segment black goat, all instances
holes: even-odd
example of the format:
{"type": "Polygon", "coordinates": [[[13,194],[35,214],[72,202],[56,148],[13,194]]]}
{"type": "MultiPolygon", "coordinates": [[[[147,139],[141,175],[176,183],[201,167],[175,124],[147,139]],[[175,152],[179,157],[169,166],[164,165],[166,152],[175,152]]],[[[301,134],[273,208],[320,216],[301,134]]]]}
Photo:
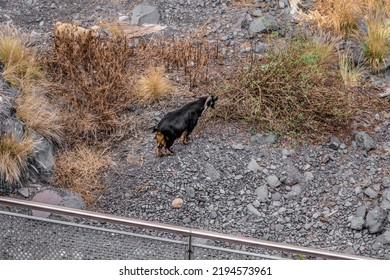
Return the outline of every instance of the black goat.
{"type": "Polygon", "coordinates": [[[188,144],[188,137],[191,133],[197,124],[199,117],[210,107],[214,109],[215,102],[219,99],[215,96],[210,96],[208,97],[203,97],[197,100],[187,104],[181,108],[175,111],[167,113],[161,120],[153,130],[153,132],[157,132],[155,136],[157,144],[157,156],[162,157],[163,155],[162,148],[165,148],[167,155],[171,156],[174,154],[170,149],[176,139],[181,137],[183,144],[188,144]]]}

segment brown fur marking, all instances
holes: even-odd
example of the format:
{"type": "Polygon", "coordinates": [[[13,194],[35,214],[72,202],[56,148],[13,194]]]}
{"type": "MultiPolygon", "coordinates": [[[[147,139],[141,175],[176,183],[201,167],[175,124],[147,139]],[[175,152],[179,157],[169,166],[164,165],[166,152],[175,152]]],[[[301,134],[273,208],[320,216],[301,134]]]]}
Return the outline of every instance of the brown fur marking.
{"type": "Polygon", "coordinates": [[[186,129],[181,136],[181,141],[182,139],[183,144],[187,145],[188,143],[188,132],[186,129]]]}
{"type": "Polygon", "coordinates": [[[157,155],[158,157],[162,157],[164,155],[161,148],[166,147],[166,142],[164,136],[161,132],[157,132],[155,136],[155,137],[157,144],[157,155]]]}

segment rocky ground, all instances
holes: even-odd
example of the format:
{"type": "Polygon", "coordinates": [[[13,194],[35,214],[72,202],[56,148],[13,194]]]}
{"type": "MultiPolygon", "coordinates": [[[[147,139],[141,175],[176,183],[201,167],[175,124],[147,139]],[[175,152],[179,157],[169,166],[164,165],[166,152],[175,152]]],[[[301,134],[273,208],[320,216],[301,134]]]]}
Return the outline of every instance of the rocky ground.
{"type": "MultiPolygon", "coordinates": [[[[344,143],[335,137],[318,145],[305,144],[297,146],[286,145],[284,141],[271,134],[254,134],[236,124],[227,124],[204,118],[194,132],[188,146],[177,142],[173,148],[176,156],[159,158],[155,157],[155,145],[153,136],[146,127],[136,139],[127,140],[116,147],[113,156],[119,161],[108,177],[109,186],[99,200],[100,211],[142,219],[247,236],[379,258],[390,259],[390,132],[390,112],[368,113],[366,124],[375,128],[366,134],[360,132],[351,136],[352,140],[344,143]],[[174,199],[178,202],[177,209],[171,205],[174,199]]],[[[159,12],[159,22],[166,25],[172,30],[182,32],[198,30],[204,26],[209,40],[220,40],[227,47],[243,52],[251,50],[262,52],[264,47],[262,31],[266,29],[281,36],[294,31],[299,24],[290,14],[291,9],[286,1],[265,0],[249,5],[238,4],[234,1],[224,0],[207,1],[203,0],[149,1],[159,12]]],[[[81,1],[15,0],[11,1],[0,1],[0,22],[11,22],[24,31],[33,32],[43,45],[49,37],[56,21],[78,21],[83,25],[91,26],[104,19],[111,18],[132,21],[132,9],[142,1],[81,1]]],[[[159,106],[144,114],[151,124],[159,119],[172,108],[159,106]]]]}

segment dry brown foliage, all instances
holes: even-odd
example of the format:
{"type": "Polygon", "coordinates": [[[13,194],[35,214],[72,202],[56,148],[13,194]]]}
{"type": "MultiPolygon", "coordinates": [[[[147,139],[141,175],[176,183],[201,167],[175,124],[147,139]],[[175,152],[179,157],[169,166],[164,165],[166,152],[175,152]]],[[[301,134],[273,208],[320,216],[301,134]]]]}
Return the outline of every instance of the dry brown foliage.
{"type": "Polygon", "coordinates": [[[79,194],[86,202],[88,206],[92,206],[98,197],[105,188],[104,179],[104,172],[110,164],[113,164],[109,157],[99,150],[95,148],[83,145],[79,145],[74,148],[75,149],[64,151],[56,155],[55,160],[56,165],[55,180],[56,185],[66,188],[79,194]]]}
{"type": "Polygon", "coordinates": [[[141,44],[137,47],[137,57],[147,57],[148,60],[155,61],[155,64],[160,65],[164,65],[167,72],[182,71],[184,76],[189,77],[189,87],[193,88],[201,84],[208,83],[210,79],[209,74],[209,67],[213,60],[219,60],[220,52],[218,44],[212,44],[207,40],[195,36],[189,39],[165,38],[157,39],[141,44]]]}
{"type": "Polygon", "coordinates": [[[25,125],[26,130],[33,133],[37,132],[50,141],[58,144],[62,142],[63,131],[61,116],[58,110],[51,104],[49,102],[42,90],[42,85],[38,86],[28,83],[24,83],[21,88],[23,94],[16,99],[16,115],[25,125]]]}
{"type": "Polygon", "coordinates": [[[70,142],[80,139],[87,140],[96,140],[111,134],[118,123],[120,115],[132,100],[133,81],[131,79],[133,69],[130,60],[133,56],[133,52],[125,38],[99,38],[88,32],[83,40],[73,36],[57,37],[52,55],[48,60],[48,71],[53,83],[58,88],[52,88],[65,106],[65,130],[70,142]]]}

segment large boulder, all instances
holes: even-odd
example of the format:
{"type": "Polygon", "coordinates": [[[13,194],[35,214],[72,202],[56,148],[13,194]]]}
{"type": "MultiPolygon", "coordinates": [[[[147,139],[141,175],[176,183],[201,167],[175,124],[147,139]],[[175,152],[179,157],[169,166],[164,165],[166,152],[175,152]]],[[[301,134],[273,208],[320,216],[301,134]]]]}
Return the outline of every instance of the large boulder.
{"type": "Polygon", "coordinates": [[[157,7],[146,5],[142,5],[142,4],[136,6],[133,11],[131,21],[132,24],[140,25],[145,24],[158,24],[160,17],[159,11],[158,11],[157,7]]]}

